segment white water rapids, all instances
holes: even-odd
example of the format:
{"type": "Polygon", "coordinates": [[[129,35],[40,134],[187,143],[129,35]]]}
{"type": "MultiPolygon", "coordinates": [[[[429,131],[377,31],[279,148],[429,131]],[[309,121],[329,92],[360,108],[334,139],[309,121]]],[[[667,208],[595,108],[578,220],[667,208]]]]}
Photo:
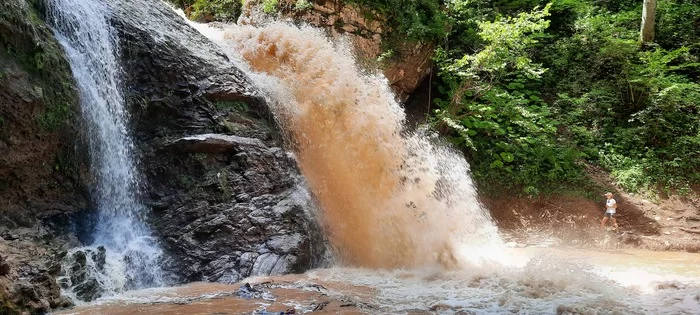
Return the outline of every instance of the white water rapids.
{"type": "Polygon", "coordinates": [[[246,279],[238,284],[195,283],[179,287],[133,291],[116,297],[98,300],[95,304],[59,314],[132,314],[137,312],[153,314],[246,314],[279,311],[295,308],[298,313],[305,313],[326,302],[325,313],[366,314],[656,314],[700,314],[700,254],[627,250],[612,251],[542,248],[508,249],[512,256],[509,264],[490,264],[453,271],[427,270],[404,270],[382,271],[358,268],[336,268],[312,270],[304,274],[246,279]],[[269,295],[255,299],[245,299],[233,295],[243,282],[269,284],[269,295]]]}

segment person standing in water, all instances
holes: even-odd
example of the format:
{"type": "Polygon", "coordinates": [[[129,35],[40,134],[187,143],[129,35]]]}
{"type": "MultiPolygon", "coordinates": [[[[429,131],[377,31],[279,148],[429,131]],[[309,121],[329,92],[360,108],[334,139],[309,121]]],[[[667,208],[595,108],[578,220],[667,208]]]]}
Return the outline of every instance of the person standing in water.
{"type": "Polygon", "coordinates": [[[618,227],[615,216],[617,205],[617,203],[615,199],[613,199],[613,194],[609,192],[603,195],[607,197],[606,204],[606,211],[603,218],[601,222],[601,228],[605,228],[605,225],[609,218],[611,219],[615,230],[618,231],[618,227]]]}

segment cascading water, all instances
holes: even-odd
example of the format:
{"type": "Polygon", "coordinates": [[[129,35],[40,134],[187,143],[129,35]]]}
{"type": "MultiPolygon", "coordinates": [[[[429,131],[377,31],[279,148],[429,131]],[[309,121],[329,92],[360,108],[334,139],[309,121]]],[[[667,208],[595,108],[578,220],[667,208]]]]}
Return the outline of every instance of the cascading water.
{"type": "Polygon", "coordinates": [[[405,115],[382,76],[363,73],[358,67],[349,49],[336,46],[318,30],[308,27],[302,29],[282,23],[273,23],[264,27],[230,26],[222,34],[199,24],[194,26],[224,47],[267,95],[276,118],[291,141],[300,167],[323,211],[321,215],[328,236],[343,261],[352,265],[383,268],[428,266],[436,264],[453,267],[468,261],[474,262],[493,258],[493,251],[500,251],[503,244],[489,214],[480,204],[469,174],[469,166],[464,158],[444,145],[427,130],[410,132],[405,129],[405,115]]]}
{"type": "Polygon", "coordinates": [[[138,178],[133,157],[133,146],[127,130],[125,104],[122,93],[118,43],[114,28],[109,23],[109,8],[99,1],[69,0],[47,0],[48,19],[57,38],[65,50],[80,92],[81,109],[87,129],[94,186],[94,199],[97,209],[97,219],[92,247],[71,249],[65,261],[60,282],[68,295],[88,300],[104,294],[116,293],[128,289],[162,285],[162,272],[157,265],[162,253],[144,221],[145,208],[138,200],[138,178]],[[84,291],[96,291],[88,294],[84,291]]]}
{"type": "Polygon", "coordinates": [[[356,266],[379,267],[418,267],[438,264],[453,266],[474,259],[503,257],[497,254],[508,253],[510,261],[468,266],[452,270],[416,268],[395,270],[337,267],[309,271],[305,274],[274,277],[254,277],[243,280],[268,293],[266,300],[232,296],[230,285],[199,283],[174,288],[140,290],[103,300],[100,304],[70,310],[65,314],[200,313],[278,313],[293,307],[299,314],[319,310],[323,312],[383,314],[453,313],[488,314],[519,313],[548,314],[700,314],[700,254],[623,251],[625,252],[545,248],[504,248],[490,217],[479,204],[463,158],[443,146],[428,131],[408,132],[403,127],[403,115],[381,77],[364,74],[356,67],[349,52],[335,47],[316,30],[275,24],[264,27],[232,26],[225,33],[193,23],[203,33],[214,39],[229,51],[262,90],[268,93],[268,101],[290,139],[306,181],[322,207],[321,215],[328,235],[344,261],[356,266]]]}

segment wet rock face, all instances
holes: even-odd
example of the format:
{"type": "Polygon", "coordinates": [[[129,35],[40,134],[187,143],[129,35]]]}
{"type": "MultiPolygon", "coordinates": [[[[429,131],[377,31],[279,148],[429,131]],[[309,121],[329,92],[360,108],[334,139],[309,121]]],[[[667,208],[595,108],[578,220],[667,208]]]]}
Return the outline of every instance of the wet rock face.
{"type": "Polygon", "coordinates": [[[59,288],[54,279],[58,272],[53,266],[62,242],[50,233],[43,222],[57,216],[69,215],[85,208],[87,201],[82,189],[81,173],[85,168],[76,149],[80,138],[75,117],[79,115],[78,96],[68,63],[60,46],[42,19],[43,9],[40,1],[0,0],[0,257],[0,314],[22,309],[34,313],[42,312],[71,302],[61,298],[59,288]]]}
{"type": "MultiPolygon", "coordinates": [[[[172,252],[174,262],[188,280],[205,280],[232,283],[250,275],[263,275],[302,272],[313,266],[313,239],[308,232],[316,229],[305,211],[306,201],[303,191],[299,191],[295,182],[296,170],[292,161],[280,147],[269,147],[257,139],[243,141],[239,138],[233,138],[237,141],[225,146],[229,150],[213,154],[210,147],[203,145],[184,145],[181,138],[164,147],[171,155],[160,162],[169,165],[168,169],[160,168],[158,176],[165,179],[157,190],[153,205],[158,218],[155,223],[172,252]],[[199,148],[202,152],[192,152],[199,148]]],[[[205,143],[214,135],[185,138],[188,143],[198,140],[205,143]]]]}
{"type": "Polygon", "coordinates": [[[106,262],[106,251],[104,247],[100,246],[95,249],[80,250],[73,253],[64,259],[66,266],[69,270],[65,270],[60,275],[58,283],[64,289],[71,288],[78,298],[83,301],[90,301],[94,300],[102,295],[104,291],[95,275],[103,272],[106,262]]]}
{"type": "Polygon", "coordinates": [[[283,151],[280,136],[263,100],[245,75],[231,64],[223,53],[162,3],[144,0],[115,1],[110,2],[115,10],[115,23],[119,31],[127,92],[136,144],[140,153],[140,168],[149,186],[144,188],[146,202],[152,209],[151,224],[169,256],[165,266],[178,276],[180,281],[210,281],[233,282],[252,274],[265,275],[304,271],[314,265],[319,238],[309,236],[318,229],[307,214],[308,200],[294,182],[298,172],[294,161],[283,151]]]}
{"type": "Polygon", "coordinates": [[[78,98],[68,64],[61,48],[48,27],[40,20],[41,8],[34,7],[24,0],[0,1],[0,153],[0,228],[12,229],[36,226],[38,219],[58,213],[73,212],[84,207],[84,200],[80,193],[78,172],[81,168],[80,159],[75,153],[75,139],[79,138],[73,117],[78,113],[78,98]]]}
{"type": "Polygon", "coordinates": [[[4,276],[10,273],[10,268],[9,266],[3,257],[0,254],[0,276],[4,276]]]}
{"type": "Polygon", "coordinates": [[[78,96],[68,63],[58,42],[54,39],[50,29],[41,21],[42,9],[24,0],[0,1],[0,153],[0,227],[11,229],[34,226],[40,218],[56,213],[72,212],[84,207],[84,200],[80,193],[78,173],[81,167],[79,158],[75,153],[75,139],[79,138],[74,118],[79,112],[78,96]]]}

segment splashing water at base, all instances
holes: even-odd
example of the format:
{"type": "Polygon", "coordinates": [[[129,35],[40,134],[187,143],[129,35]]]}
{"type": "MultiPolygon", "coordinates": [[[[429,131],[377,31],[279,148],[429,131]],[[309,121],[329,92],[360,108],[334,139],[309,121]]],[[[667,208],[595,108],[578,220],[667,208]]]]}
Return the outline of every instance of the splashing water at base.
{"type": "Polygon", "coordinates": [[[518,266],[494,264],[455,271],[436,272],[412,270],[381,271],[356,268],[337,268],[313,270],[301,275],[249,278],[238,284],[230,285],[202,283],[190,284],[182,287],[133,291],[118,297],[99,300],[96,305],[70,310],[70,314],[132,314],[136,312],[159,314],[191,314],[277,312],[293,308],[299,313],[306,313],[318,308],[327,313],[404,314],[422,314],[427,313],[450,314],[694,314],[700,314],[700,254],[639,251],[606,252],[576,249],[523,248],[509,249],[517,260],[518,266]],[[237,297],[235,292],[246,282],[269,293],[265,298],[237,297]]]}
{"type": "Polygon", "coordinates": [[[94,177],[95,189],[93,196],[97,209],[97,218],[93,246],[71,250],[64,263],[59,281],[67,295],[83,300],[90,300],[103,294],[111,294],[132,288],[140,288],[162,284],[162,275],[157,263],[162,254],[144,221],[145,207],[137,201],[138,189],[138,180],[132,155],[132,144],[127,131],[125,103],[121,90],[121,73],[116,32],[109,22],[110,11],[102,2],[75,0],[48,0],[47,4],[49,21],[59,42],[64,48],[80,93],[81,109],[86,124],[92,173],[94,177]]]}
{"type": "Polygon", "coordinates": [[[241,58],[242,67],[247,67],[255,83],[267,93],[275,116],[292,143],[299,165],[322,209],[321,218],[329,238],[344,262],[358,266],[387,268],[438,265],[454,267],[466,261],[477,261],[487,258],[491,253],[484,255],[484,249],[498,250],[502,243],[490,216],[481,206],[469,175],[469,167],[463,157],[452,151],[427,130],[405,131],[405,116],[382,76],[362,73],[348,49],[335,45],[316,29],[275,23],[264,27],[239,26],[213,37],[235,57],[241,58]]]}

